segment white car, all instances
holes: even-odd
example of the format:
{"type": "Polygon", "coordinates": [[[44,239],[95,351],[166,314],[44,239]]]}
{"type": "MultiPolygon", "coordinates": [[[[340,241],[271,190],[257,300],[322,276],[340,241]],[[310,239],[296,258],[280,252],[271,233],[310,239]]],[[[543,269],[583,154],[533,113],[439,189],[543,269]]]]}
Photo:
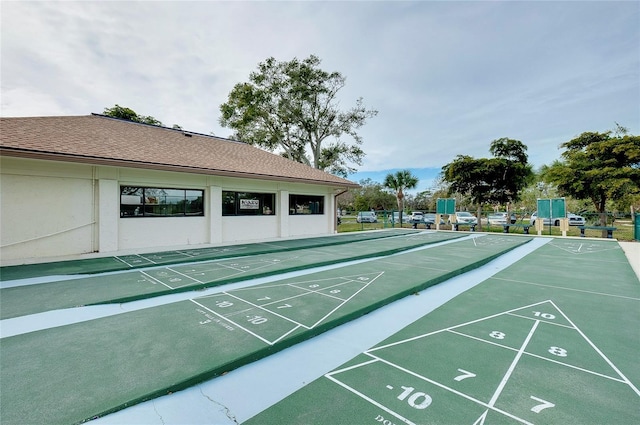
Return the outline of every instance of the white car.
{"type": "Polygon", "coordinates": [[[508,220],[508,216],[506,212],[498,212],[489,215],[487,219],[489,224],[494,225],[499,225],[514,224],[517,220],[517,219],[514,213],[511,213],[508,220]]]}
{"type": "MultiPolygon", "coordinates": [[[[571,213],[567,213],[567,216],[570,226],[581,226],[585,224],[585,219],[581,216],[571,213]]],[[[560,218],[554,218],[552,224],[552,220],[548,218],[543,218],[543,225],[549,225],[553,224],[555,226],[559,226],[560,222],[560,218]]],[[[537,211],[531,214],[530,223],[533,227],[537,218],[537,211]]]]}
{"type": "Polygon", "coordinates": [[[410,221],[422,222],[424,220],[424,216],[423,212],[417,211],[415,211],[411,213],[410,221]]]}
{"type": "MultiPolygon", "coordinates": [[[[455,212],[455,222],[461,224],[477,224],[478,222],[477,218],[475,216],[468,212],[464,211],[459,211],[461,212],[455,212]]],[[[449,220],[449,224],[451,224],[451,217],[449,220]]]]}
{"type": "Polygon", "coordinates": [[[586,223],[585,219],[581,216],[571,213],[567,213],[567,217],[569,221],[569,225],[572,226],[582,226],[586,223]]]}
{"type": "Polygon", "coordinates": [[[360,213],[359,211],[356,220],[359,223],[377,223],[377,217],[375,213],[376,212],[368,211],[361,211],[360,213]]]}

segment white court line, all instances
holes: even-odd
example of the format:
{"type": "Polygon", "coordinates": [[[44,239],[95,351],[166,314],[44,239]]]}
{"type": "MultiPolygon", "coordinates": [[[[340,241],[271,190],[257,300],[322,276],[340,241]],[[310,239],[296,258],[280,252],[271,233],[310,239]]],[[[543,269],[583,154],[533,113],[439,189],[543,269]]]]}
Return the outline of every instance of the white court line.
{"type": "Polygon", "coordinates": [[[609,294],[600,292],[590,291],[579,289],[563,287],[551,285],[537,283],[503,278],[495,277],[491,277],[491,279],[499,280],[518,283],[530,285],[546,287],[563,290],[579,292],[610,297],[626,299],[637,301],[640,301],[640,298],[626,296],[620,295],[609,294]]]}
{"type": "Polygon", "coordinates": [[[153,264],[158,264],[158,263],[143,255],[139,254],[134,254],[137,256],[153,264]]]}
{"type": "MultiPolygon", "coordinates": [[[[554,363],[594,375],[618,382],[627,383],[623,379],[617,378],[597,372],[566,363],[546,357],[525,351],[526,355],[550,362],[554,363]]],[[[449,332],[464,337],[512,351],[517,351],[517,349],[478,337],[450,329],[446,332],[449,332]]],[[[523,316],[519,316],[527,319],[534,320],[553,325],[555,323],[550,323],[536,319],[527,318],[523,316]]],[[[554,325],[565,327],[576,330],[574,327],[569,327],[565,325],[556,324],[554,325]]],[[[507,313],[507,315],[512,315],[512,313],[507,313]]]]}
{"type": "Polygon", "coordinates": [[[589,370],[573,365],[556,360],[539,355],[531,353],[525,352],[526,355],[557,364],[574,369],[590,374],[611,380],[617,382],[624,383],[628,382],[622,379],[610,376],[597,372],[589,370]]]}
{"type": "MultiPolygon", "coordinates": [[[[597,254],[601,252],[613,250],[617,249],[621,249],[618,244],[612,248],[604,248],[592,251],[579,252],[574,250],[565,248],[566,247],[561,246],[557,243],[550,243],[549,245],[557,248],[566,252],[577,255],[592,254],[597,254]]],[[[600,248],[600,245],[596,244],[591,244],[591,246],[594,246],[600,248]]],[[[615,243],[613,242],[604,242],[607,243],[615,243]]],[[[581,247],[584,245],[582,244],[579,246],[581,247]]],[[[568,245],[571,246],[571,244],[568,245]]]]}
{"type": "MultiPolygon", "coordinates": [[[[612,380],[617,382],[626,383],[624,380],[586,369],[566,363],[556,360],[524,351],[526,355],[550,362],[554,363],[581,371],[587,373],[602,377],[607,379],[612,380]]],[[[476,340],[480,342],[497,346],[501,348],[513,351],[517,351],[517,349],[494,342],[470,335],[456,331],[452,330],[448,330],[448,332],[456,334],[460,336],[476,340]]]]}
{"type": "Polygon", "coordinates": [[[535,319],[531,317],[526,316],[513,313],[507,313],[507,315],[518,317],[529,320],[539,320],[544,323],[556,326],[564,327],[570,329],[575,329],[571,326],[562,324],[540,319],[535,319]]]}
{"type": "Polygon", "coordinates": [[[576,330],[592,347],[618,374],[633,390],[640,397],[640,390],[632,384],[632,383],[601,351],[566,315],[557,307],[553,301],[549,300],[554,306],[576,330]]]}
{"type": "Polygon", "coordinates": [[[199,303],[193,299],[192,299],[188,301],[190,301],[197,305],[214,314],[224,320],[229,322],[233,324],[239,328],[250,334],[269,345],[273,345],[273,343],[257,334],[247,329],[235,322],[231,320],[203,305],[199,303]]]}
{"type": "Polygon", "coordinates": [[[258,305],[246,300],[242,298],[226,292],[222,292],[221,294],[224,294],[246,303],[258,309],[262,310],[267,313],[272,314],[283,319],[292,323],[300,327],[300,326],[308,329],[312,329],[306,325],[305,325],[287,317],[277,313],[270,310],[265,309],[258,305]]]}
{"type": "Polygon", "coordinates": [[[491,409],[502,414],[527,425],[533,425],[533,424],[510,413],[502,410],[461,392],[447,386],[441,383],[414,372],[377,356],[373,355],[366,351],[365,354],[379,361],[395,368],[420,379],[430,383],[466,399],[480,405],[491,409]]]}
{"type": "MultiPolygon", "coordinates": [[[[114,258],[130,267],[136,267],[136,265],[130,263],[118,256],[114,256],[114,258]]],[[[146,262],[150,262],[153,264],[157,264],[153,262],[149,260],[148,260],[141,256],[136,254],[133,254],[136,256],[141,258],[146,262]]]]}
{"type": "Polygon", "coordinates": [[[484,339],[471,335],[450,329],[448,329],[447,332],[455,334],[464,337],[475,340],[492,345],[505,349],[512,351],[517,351],[517,349],[506,345],[484,339]]]}
{"type": "MultiPolygon", "coordinates": [[[[335,297],[317,292],[312,290],[307,290],[308,293],[300,294],[282,299],[276,300],[270,303],[263,305],[258,305],[252,302],[228,292],[222,292],[222,294],[229,296],[261,310],[267,313],[272,314],[289,322],[297,326],[295,328],[290,330],[274,341],[269,343],[272,345],[279,341],[298,328],[302,327],[308,330],[312,329],[344,305],[361,291],[383,274],[385,273],[381,271],[378,275],[366,283],[358,281],[354,279],[350,279],[350,282],[345,282],[322,289],[325,290],[334,286],[338,286],[353,282],[362,283],[364,286],[357,291],[348,298],[344,300],[337,298],[341,303],[327,314],[310,326],[296,321],[264,307],[266,305],[271,305],[289,300],[295,298],[310,295],[315,293],[321,295],[335,298],[335,297]]],[[[227,318],[226,316],[215,313],[219,316],[224,318],[232,323],[236,324],[240,329],[246,329],[227,318]]],[[[262,341],[267,341],[265,338],[259,337],[262,341]]],[[[253,335],[257,336],[254,332],[247,331],[253,335]]],[[[201,305],[192,299],[193,302],[201,305]]],[[[297,288],[300,289],[307,289],[303,288],[297,288]]]]}
{"type": "Polygon", "coordinates": [[[139,272],[146,277],[163,285],[170,289],[175,289],[175,288],[169,285],[154,277],[150,275],[144,271],[140,270],[139,272]]]}
{"type": "MultiPolygon", "coordinates": [[[[551,300],[541,302],[502,313],[459,325],[410,338],[405,340],[383,346],[370,349],[365,354],[385,348],[444,332],[442,331],[453,333],[457,335],[513,351],[517,351],[515,348],[511,347],[454,330],[454,329],[502,315],[511,315],[541,322],[540,320],[517,315],[512,312],[527,308],[547,302],[550,302],[557,310],[561,314],[570,322],[571,326],[541,321],[544,323],[564,327],[578,331],[585,340],[590,343],[592,347],[595,347],[551,300]]],[[[597,348],[596,350],[600,355],[620,375],[620,379],[590,370],[531,353],[525,351],[524,354],[574,369],[611,380],[631,385],[630,381],[616,368],[612,366],[612,364],[597,348]]],[[[636,392],[638,391],[632,386],[636,392]]]]}
{"type": "Polygon", "coordinates": [[[542,304],[551,301],[549,300],[543,301],[520,307],[509,310],[463,323],[446,328],[424,334],[419,335],[399,341],[381,346],[377,347],[367,350],[366,354],[375,351],[389,347],[402,344],[433,335],[443,332],[450,331],[450,330],[476,323],[489,319],[493,318],[522,309],[528,308],[542,304]]]}
{"type": "Polygon", "coordinates": [[[380,272],[380,274],[369,281],[361,288],[348,298],[342,303],[331,311],[326,315],[319,320],[313,325],[312,324],[312,328],[316,326],[340,308],[354,297],[360,292],[366,288],[372,283],[385,273],[384,272],[380,272]]]}
{"type": "Polygon", "coordinates": [[[185,277],[194,281],[201,284],[206,283],[199,280],[188,275],[178,271],[170,267],[167,267],[167,270],[169,270],[175,273],[185,277]]]}
{"type": "Polygon", "coordinates": [[[531,339],[536,329],[540,322],[537,319],[515,357],[506,373],[503,377],[489,403],[489,407],[493,407],[509,379],[524,352],[526,347],[531,339]]]}
{"type": "Polygon", "coordinates": [[[333,377],[328,375],[325,375],[328,379],[341,386],[349,391],[353,393],[377,407],[390,414],[397,418],[403,422],[409,425],[416,425],[415,423],[402,416],[378,402],[349,386],[345,384],[333,377]]]}
{"type": "MultiPolygon", "coordinates": [[[[346,362],[387,338],[465,290],[478,284],[549,242],[550,238],[535,238],[530,242],[522,245],[486,265],[454,278],[443,284],[430,287],[424,291],[425,296],[404,298],[320,335],[238,369],[233,372],[171,395],[145,402],[95,420],[97,425],[120,425],[126,423],[153,425],[195,423],[210,423],[236,425],[245,421],[305,385],[346,362]],[[311,363],[301,362],[301,358],[317,358],[319,352],[324,354],[318,360],[311,363]],[[212,411],[211,400],[226,407],[212,411]],[[242,391],[229,391],[230,388],[242,388],[242,391]],[[229,412],[233,413],[233,419],[228,416],[229,412]]],[[[249,284],[274,282],[275,278],[271,277],[230,285],[241,289],[249,284]]],[[[194,296],[184,293],[158,299],[185,300],[194,296]]],[[[208,289],[203,295],[219,293],[221,287],[208,289]]],[[[140,308],[133,303],[124,305],[127,310],[140,308]]],[[[335,270],[334,266],[323,266],[320,270],[335,270]]],[[[438,242],[432,246],[442,246],[443,242],[438,242]]],[[[83,313],[82,308],[75,313],[83,313]]],[[[53,318],[46,317],[50,323],[53,318]]],[[[292,277],[297,275],[285,274],[292,277]]]]}

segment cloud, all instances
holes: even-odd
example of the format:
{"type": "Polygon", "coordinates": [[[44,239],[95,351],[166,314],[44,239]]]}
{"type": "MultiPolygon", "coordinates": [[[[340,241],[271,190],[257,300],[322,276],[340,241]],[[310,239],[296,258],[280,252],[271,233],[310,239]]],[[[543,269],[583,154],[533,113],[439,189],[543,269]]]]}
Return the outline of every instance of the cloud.
{"type": "Polygon", "coordinates": [[[640,25],[640,3],[632,2],[411,2],[4,2],[2,6],[1,71],[2,116],[85,115],[118,104],[161,120],[166,125],[178,124],[192,131],[227,136],[232,132],[218,126],[219,108],[235,84],[246,80],[258,63],[272,56],[281,61],[319,55],[324,70],[341,72],[348,80],[340,95],[341,107],[350,108],[360,96],[366,105],[380,112],[361,129],[366,157],[361,171],[391,170],[399,168],[438,169],[459,154],[487,157],[490,141],[504,136],[520,140],[528,146],[531,161],[538,167],[559,157],[558,145],[585,131],[608,131],[617,121],[636,134],[640,129],[640,25]]]}

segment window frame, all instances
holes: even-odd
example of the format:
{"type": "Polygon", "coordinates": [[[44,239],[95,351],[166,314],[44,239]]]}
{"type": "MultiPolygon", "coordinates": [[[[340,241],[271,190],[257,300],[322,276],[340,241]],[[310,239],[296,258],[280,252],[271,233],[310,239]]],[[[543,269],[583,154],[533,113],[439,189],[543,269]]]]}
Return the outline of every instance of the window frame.
{"type": "Polygon", "coordinates": [[[157,218],[180,217],[201,217],[205,216],[205,189],[160,187],[150,186],[120,185],[120,218],[157,218]]]}
{"type": "Polygon", "coordinates": [[[323,215],[325,214],[324,210],[326,195],[290,194],[289,194],[289,215],[301,215],[305,216],[310,215],[323,215]],[[303,208],[296,208],[299,204],[303,208]],[[317,203],[315,206],[311,203],[317,203]]]}
{"type": "Polygon", "coordinates": [[[222,217],[247,216],[275,216],[277,212],[276,207],[276,194],[272,192],[259,192],[231,190],[222,190],[222,217]],[[232,198],[233,202],[227,201],[232,198]],[[244,204],[244,208],[240,207],[244,204]]]}

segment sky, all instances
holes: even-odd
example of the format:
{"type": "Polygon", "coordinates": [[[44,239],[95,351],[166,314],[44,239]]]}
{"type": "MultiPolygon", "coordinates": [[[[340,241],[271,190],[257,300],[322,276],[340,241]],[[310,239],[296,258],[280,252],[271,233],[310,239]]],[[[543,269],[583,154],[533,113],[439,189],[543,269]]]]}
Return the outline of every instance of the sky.
{"type": "Polygon", "coordinates": [[[100,112],[117,104],[160,120],[167,126],[178,124],[186,130],[226,137],[233,132],[219,125],[220,109],[235,84],[248,81],[249,74],[270,56],[281,62],[318,55],[323,70],[340,72],[347,80],[339,95],[340,107],[345,110],[355,106],[357,98],[379,113],[359,130],[366,156],[357,173],[348,177],[354,182],[367,178],[381,183],[386,174],[408,168],[421,180],[415,192],[430,189],[441,168],[460,154],[490,158],[489,145],[495,139],[506,137],[519,140],[528,146],[529,160],[536,168],[560,158],[560,145],[587,131],[610,131],[619,123],[633,134],[640,134],[640,2],[636,1],[316,1],[267,1],[15,2],[1,1],[0,6],[0,112],[3,117],[81,115],[100,112]]]}

